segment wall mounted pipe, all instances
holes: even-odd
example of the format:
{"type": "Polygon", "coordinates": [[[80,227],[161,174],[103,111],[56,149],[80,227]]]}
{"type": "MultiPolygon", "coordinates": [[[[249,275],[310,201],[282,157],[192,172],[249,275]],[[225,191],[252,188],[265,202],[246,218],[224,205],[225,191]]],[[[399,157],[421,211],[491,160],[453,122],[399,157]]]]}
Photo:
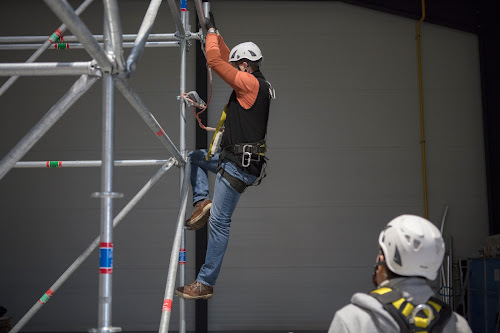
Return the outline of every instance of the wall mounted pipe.
{"type": "Polygon", "coordinates": [[[421,17],[416,26],[417,42],[418,73],[419,93],[420,118],[421,140],[422,164],[423,189],[424,203],[424,214],[425,218],[428,218],[428,196],[427,181],[426,158],[426,150],[425,133],[424,114],[423,93],[422,70],[421,47],[421,30],[420,28],[421,24],[425,19],[425,0],[422,0],[422,13],[421,17]]]}

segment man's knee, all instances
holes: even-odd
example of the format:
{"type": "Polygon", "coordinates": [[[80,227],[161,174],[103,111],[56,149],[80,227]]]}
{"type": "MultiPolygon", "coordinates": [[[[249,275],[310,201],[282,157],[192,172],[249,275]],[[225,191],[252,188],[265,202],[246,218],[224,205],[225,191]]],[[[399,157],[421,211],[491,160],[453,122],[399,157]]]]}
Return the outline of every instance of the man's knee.
{"type": "Polygon", "coordinates": [[[225,218],[218,216],[211,215],[209,219],[209,224],[212,229],[218,230],[220,231],[229,229],[231,222],[231,218],[225,218]]]}
{"type": "Polygon", "coordinates": [[[196,150],[189,153],[188,156],[190,158],[190,162],[193,164],[197,164],[201,161],[205,159],[205,154],[203,150],[196,150]]]}

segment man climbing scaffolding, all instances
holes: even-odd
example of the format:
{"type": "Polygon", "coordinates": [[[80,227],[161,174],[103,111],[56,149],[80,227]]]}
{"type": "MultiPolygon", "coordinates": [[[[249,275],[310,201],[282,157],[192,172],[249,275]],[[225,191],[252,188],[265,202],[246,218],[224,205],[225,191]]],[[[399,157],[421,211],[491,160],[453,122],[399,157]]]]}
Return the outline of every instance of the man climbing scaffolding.
{"type": "Polygon", "coordinates": [[[198,230],[208,222],[210,227],[206,258],[195,281],[189,285],[177,288],[175,292],[178,296],[188,299],[208,299],[212,297],[214,285],[219,274],[223,259],[228,243],[231,218],[240,197],[246,187],[259,184],[265,174],[266,159],[264,155],[266,150],[265,142],[271,97],[274,98],[274,90],[260,71],[260,65],[263,57],[260,49],[256,44],[249,42],[239,44],[230,51],[216,28],[213,14],[210,12],[210,19],[207,18],[206,56],[208,64],[233,90],[225,110],[226,117],[223,127],[223,132],[220,150],[212,156],[208,150],[198,150],[191,153],[190,157],[194,210],[191,217],[186,221],[186,226],[192,230],[198,230]],[[210,200],[207,170],[216,174],[213,198],[210,200]]]}

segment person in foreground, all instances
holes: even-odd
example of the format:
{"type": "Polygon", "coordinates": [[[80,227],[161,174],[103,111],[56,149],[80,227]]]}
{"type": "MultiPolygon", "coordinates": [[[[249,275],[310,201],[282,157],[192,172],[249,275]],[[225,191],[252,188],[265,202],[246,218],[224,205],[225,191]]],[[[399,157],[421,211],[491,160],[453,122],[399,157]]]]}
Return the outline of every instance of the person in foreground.
{"type": "Polygon", "coordinates": [[[436,297],[428,282],[436,279],[445,254],[445,245],[442,237],[436,226],[429,221],[421,217],[413,215],[401,215],[391,220],[380,234],[378,242],[380,248],[374,269],[373,282],[377,289],[368,293],[357,293],[352,296],[350,304],[337,311],[330,326],[328,333],[354,332],[382,332],[386,333],[397,332],[450,332],[467,333],[472,332],[466,320],[461,316],[453,311],[450,306],[446,304],[436,297]]]}

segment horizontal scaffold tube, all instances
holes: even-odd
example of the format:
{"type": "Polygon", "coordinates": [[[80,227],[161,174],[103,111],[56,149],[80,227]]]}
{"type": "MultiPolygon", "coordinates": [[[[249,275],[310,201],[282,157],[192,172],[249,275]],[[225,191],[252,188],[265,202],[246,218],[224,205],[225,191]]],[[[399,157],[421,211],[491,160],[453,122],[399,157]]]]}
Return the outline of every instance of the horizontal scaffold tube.
{"type": "MultiPolygon", "coordinates": [[[[5,36],[0,38],[0,44],[30,43],[42,43],[47,40],[47,36],[5,36]]],[[[147,41],[176,41],[177,39],[174,33],[166,33],[162,34],[149,34],[147,41]]],[[[133,42],[137,38],[138,34],[123,34],[123,42],[133,42]]],[[[74,43],[78,41],[77,37],[72,35],[68,35],[63,37],[64,42],[74,43]]],[[[103,35],[92,35],[98,42],[103,42],[103,35]]],[[[192,34],[190,38],[200,39],[197,34],[192,34]]]]}
{"type": "MultiPolygon", "coordinates": [[[[42,44],[0,44],[0,50],[16,51],[17,50],[29,50],[41,48],[42,44]]],[[[151,48],[160,47],[178,47],[180,46],[179,42],[175,41],[154,41],[146,43],[145,47],[151,48]]],[[[53,48],[48,48],[53,50],[70,49],[82,49],[85,47],[79,43],[69,43],[66,42],[62,43],[55,43],[53,48]]],[[[132,48],[135,44],[131,42],[125,42],[122,44],[123,48],[132,48]]],[[[101,47],[102,45],[100,42],[99,44],[101,47]]]]}
{"type": "MultiPolygon", "coordinates": [[[[81,160],[82,161],[25,161],[17,162],[14,167],[17,168],[69,168],[92,167],[101,167],[103,161],[97,160],[89,160],[85,161],[81,160]]],[[[119,167],[152,166],[159,165],[163,165],[170,160],[159,160],[151,159],[149,160],[114,160],[114,166],[119,167]]]]}
{"type": "Polygon", "coordinates": [[[81,75],[100,76],[102,75],[101,71],[92,64],[92,62],[73,62],[69,63],[53,62],[46,62],[42,63],[0,63],[0,76],[49,76],[72,75],[81,75]]]}

